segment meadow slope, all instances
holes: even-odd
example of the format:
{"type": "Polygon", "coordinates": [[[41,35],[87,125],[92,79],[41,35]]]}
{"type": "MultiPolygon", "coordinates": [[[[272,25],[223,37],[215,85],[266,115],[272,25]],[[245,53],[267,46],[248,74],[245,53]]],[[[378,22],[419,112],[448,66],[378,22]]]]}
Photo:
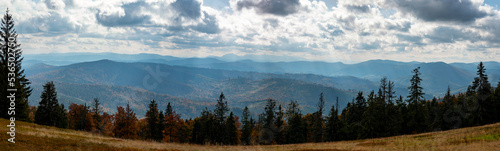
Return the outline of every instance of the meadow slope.
{"type": "Polygon", "coordinates": [[[9,121],[5,119],[0,119],[0,125],[5,125],[0,130],[0,148],[3,150],[101,150],[484,150],[498,150],[500,147],[500,123],[468,128],[459,129],[439,132],[425,133],[413,135],[407,135],[363,140],[322,143],[314,143],[283,145],[253,146],[225,146],[199,145],[168,143],[163,143],[135,140],[128,140],[96,135],[91,133],[37,125],[24,122],[16,121],[16,143],[13,144],[6,141],[10,137],[6,134],[9,121]]]}

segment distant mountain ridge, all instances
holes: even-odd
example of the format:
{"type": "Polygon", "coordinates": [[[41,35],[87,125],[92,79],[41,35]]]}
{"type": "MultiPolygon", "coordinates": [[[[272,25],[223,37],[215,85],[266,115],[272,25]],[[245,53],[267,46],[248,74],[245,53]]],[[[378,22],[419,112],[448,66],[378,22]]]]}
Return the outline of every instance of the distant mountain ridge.
{"type": "MultiPolygon", "coordinates": [[[[300,102],[305,112],[312,112],[319,97],[319,93],[324,92],[326,97],[331,100],[326,104],[331,106],[335,97],[341,98],[340,106],[345,106],[348,100],[354,96],[355,91],[347,91],[334,88],[336,79],[326,77],[310,75],[309,79],[329,79],[329,84],[318,84],[306,82],[299,80],[304,75],[284,75],[211,69],[197,68],[151,63],[126,63],[107,60],[80,63],[63,66],[51,66],[38,64],[33,67],[45,66],[45,72],[26,67],[28,78],[33,82],[32,87],[37,87],[30,98],[32,106],[38,103],[42,84],[47,81],[56,81],[56,89],[59,84],[62,89],[59,94],[66,103],[72,102],[89,103],[93,97],[101,98],[104,104],[112,106],[118,101],[123,105],[124,101],[132,101],[140,112],[145,111],[142,105],[153,99],[166,103],[162,97],[166,97],[175,102],[187,101],[192,102],[198,102],[193,105],[196,109],[190,111],[201,111],[202,107],[196,104],[212,104],[221,92],[225,93],[230,106],[236,108],[242,108],[247,105],[257,112],[263,108],[260,103],[269,98],[277,99],[283,105],[292,99],[300,102]],[[147,93],[149,97],[141,98],[133,97],[125,97],[133,92],[147,93]]],[[[193,115],[193,112],[186,112],[187,115],[193,115]]],[[[353,77],[345,77],[351,79],[357,79],[353,77]]]]}
{"type": "MultiPolygon", "coordinates": [[[[65,85],[76,84],[103,86],[122,86],[130,88],[145,90],[159,95],[163,94],[196,102],[207,103],[212,103],[221,91],[227,93],[229,103],[238,108],[248,104],[259,110],[258,102],[268,98],[274,98],[283,103],[291,99],[303,101],[306,111],[312,111],[320,91],[330,91],[327,98],[332,101],[337,96],[343,96],[341,106],[352,99],[352,95],[358,91],[365,91],[365,94],[372,90],[377,91],[380,78],[385,77],[396,83],[396,95],[407,96],[411,71],[417,67],[421,68],[425,98],[430,99],[434,96],[443,96],[449,85],[453,93],[464,92],[475,76],[476,63],[455,63],[433,62],[429,63],[415,62],[402,62],[386,60],[372,60],[354,64],[300,61],[284,62],[256,62],[252,60],[242,60],[231,62],[221,60],[214,58],[181,58],[148,54],[129,55],[125,54],[101,53],[96,54],[88,53],[69,53],[67,54],[57,54],[27,55],[23,64],[29,79],[40,85],[46,81],[58,81],[65,85]],[[292,92],[301,92],[303,96],[297,96],[292,92]],[[71,63],[68,65],[61,65],[57,63],[71,63]],[[271,95],[272,92],[280,95],[271,95]]],[[[500,62],[485,62],[486,69],[490,82],[495,87],[500,77],[500,62]]],[[[40,95],[34,92],[30,100],[37,100],[40,95]]],[[[65,94],[70,99],[73,95],[65,94]]]]}

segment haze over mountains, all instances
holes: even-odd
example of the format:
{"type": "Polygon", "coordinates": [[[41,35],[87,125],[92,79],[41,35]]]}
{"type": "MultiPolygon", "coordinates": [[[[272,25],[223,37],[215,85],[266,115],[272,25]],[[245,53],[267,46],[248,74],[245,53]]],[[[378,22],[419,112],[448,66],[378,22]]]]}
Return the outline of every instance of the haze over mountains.
{"type": "MultiPolygon", "coordinates": [[[[116,105],[124,106],[129,101],[140,116],[146,112],[146,104],[152,99],[158,100],[160,108],[164,108],[167,102],[172,102],[179,112],[185,117],[196,117],[204,107],[210,107],[221,92],[225,93],[229,104],[237,114],[245,106],[249,106],[253,112],[260,113],[263,109],[265,99],[270,98],[276,99],[282,104],[286,104],[290,100],[297,100],[306,113],[314,111],[321,92],[325,92],[326,104],[329,108],[338,96],[342,108],[349,102],[358,91],[365,91],[365,94],[372,90],[378,89],[379,80],[385,76],[396,84],[396,94],[405,97],[408,93],[407,89],[412,70],[417,67],[421,67],[424,91],[426,99],[430,99],[434,96],[442,96],[449,85],[453,93],[464,92],[475,76],[477,63],[454,63],[448,64],[441,62],[424,63],[418,62],[400,62],[384,60],[374,60],[353,64],[302,61],[284,62],[258,62],[244,58],[238,60],[237,56],[231,56],[232,60],[225,58],[181,58],[148,54],[139,54],[133,55],[106,53],[69,53],[65,54],[48,54],[26,55],[23,64],[28,78],[32,81],[33,93],[30,98],[30,105],[37,105],[42,88],[42,84],[48,81],[55,81],[60,100],[68,106],[70,102],[77,103],[88,103],[95,97],[100,98],[105,108],[112,113],[116,109],[116,105]]],[[[495,87],[500,76],[500,62],[486,62],[485,65],[492,84],[495,87]]]]}

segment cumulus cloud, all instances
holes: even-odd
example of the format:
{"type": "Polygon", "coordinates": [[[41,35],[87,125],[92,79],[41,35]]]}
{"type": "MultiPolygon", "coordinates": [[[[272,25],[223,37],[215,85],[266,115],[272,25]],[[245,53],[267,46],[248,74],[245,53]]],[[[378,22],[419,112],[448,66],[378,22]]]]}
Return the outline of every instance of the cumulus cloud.
{"type": "MultiPolygon", "coordinates": [[[[216,17],[201,9],[201,2],[194,0],[177,0],[173,2],[164,2],[166,1],[152,2],[140,1],[122,4],[116,9],[103,8],[96,13],[96,19],[100,25],[111,27],[127,27],[134,26],[155,28],[156,27],[163,27],[163,28],[173,32],[182,32],[192,30],[209,34],[214,34],[220,32],[216,17]]],[[[167,36],[172,34],[163,34],[167,36]]]]}
{"type": "Polygon", "coordinates": [[[96,18],[98,22],[99,23],[103,25],[108,27],[123,26],[131,26],[149,24],[150,22],[151,16],[144,14],[143,15],[143,10],[146,9],[147,5],[145,2],[140,1],[138,2],[124,4],[121,6],[122,12],[121,11],[111,12],[103,10],[99,10],[96,14],[96,18]]]}
{"type": "Polygon", "coordinates": [[[301,4],[300,4],[299,0],[261,0],[257,2],[258,1],[250,0],[242,0],[237,2],[237,9],[240,10],[245,9],[243,8],[250,9],[255,9],[258,13],[265,14],[269,14],[281,16],[285,16],[298,12],[301,4]]]}
{"type": "Polygon", "coordinates": [[[363,13],[368,13],[370,11],[370,7],[367,5],[346,5],[345,7],[349,10],[354,11],[352,12],[363,13]]]}
{"type": "Polygon", "coordinates": [[[61,0],[45,0],[45,5],[46,3],[47,8],[52,9],[63,9],[65,6],[65,2],[64,2],[61,0]]]}
{"type": "Polygon", "coordinates": [[[179,16],[187,17],[193,19],[199,18],[201,15],[201,3],[195,0],[176,0],[175,2],[170,5],[179,12],[179,16]]]}
{"type": "Polygon", "coordinates": [[[480,3],[475,3],[470,0],[387,0],[388,4],[393,6],[397,8],[401,12],[409,14],[423,20],[428,21],[443,21],[466,22],[470,22],[474,21],[479,18],[485,17],[488,14],[484,11],[479,9],[480,3]]]}

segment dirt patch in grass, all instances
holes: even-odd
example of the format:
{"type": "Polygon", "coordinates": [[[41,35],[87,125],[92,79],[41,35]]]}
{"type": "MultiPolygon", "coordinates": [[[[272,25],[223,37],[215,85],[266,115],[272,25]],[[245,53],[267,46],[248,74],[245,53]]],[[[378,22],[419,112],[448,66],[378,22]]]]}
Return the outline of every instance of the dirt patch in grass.
{"type": "Polygon", "coordinates": [[[388,143],[384,141],[385,142],[365,142],[357,144],[356,146],[363,146],[367,147],[378,146],[383,146],[388,144],[388,143]]]}

